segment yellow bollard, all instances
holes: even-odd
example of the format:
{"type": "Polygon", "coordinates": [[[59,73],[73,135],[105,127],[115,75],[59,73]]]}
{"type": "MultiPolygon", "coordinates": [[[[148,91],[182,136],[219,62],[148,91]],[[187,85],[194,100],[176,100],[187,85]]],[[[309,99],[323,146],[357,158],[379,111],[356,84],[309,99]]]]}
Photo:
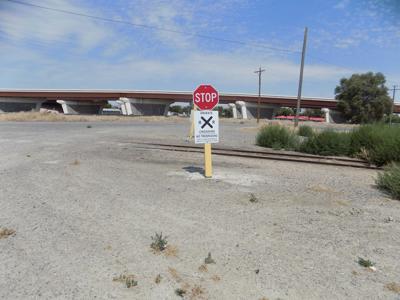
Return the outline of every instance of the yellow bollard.
{"type": "Polygon", "coordinates": [[[189,141],[193,139],[194,131],[194,112],[197,111],[197,107],[195,105],[194,107],[191,111],[190,120],[191,118],[191,125],[189,133],[188,138],[189,141]]]}
{"type": "Polygon", "coordinates": [[[204,151],[205,169],[205,174],[204,174],[206,178],[211,178],[212,176],[212,157],[211,148],[211,144],[207,143],[205,144],[204,145],[204,151]]]}

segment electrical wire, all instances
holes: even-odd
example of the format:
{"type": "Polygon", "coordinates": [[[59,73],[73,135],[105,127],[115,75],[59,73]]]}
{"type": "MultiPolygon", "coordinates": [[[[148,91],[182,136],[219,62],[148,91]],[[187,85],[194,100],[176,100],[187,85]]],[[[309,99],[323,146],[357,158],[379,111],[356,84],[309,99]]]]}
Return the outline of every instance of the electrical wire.
{"type": "Polygon", "coordinates": [[[149,25],[139,23],[135,23],[123,20],[119,20],[103,17],[86,14],[78,12],[44,6],[25,2],[17,0],[6,0],[6,1],[26,6],[57,12],[72,15],[98,20],[102,21],[115,23],[128,25],[142,28],[147,29],[179,34],[189,35],[195,37],[222,42],[247,46],[267,49],[272,51],[289,53],[293,53],[297,54],[302,52],[289,49],[274,47],[256,43],[252,43],[236,40],[215,37],[213,36],[195,33],[180,30],[176,30],[172,29],[149,25]]]}

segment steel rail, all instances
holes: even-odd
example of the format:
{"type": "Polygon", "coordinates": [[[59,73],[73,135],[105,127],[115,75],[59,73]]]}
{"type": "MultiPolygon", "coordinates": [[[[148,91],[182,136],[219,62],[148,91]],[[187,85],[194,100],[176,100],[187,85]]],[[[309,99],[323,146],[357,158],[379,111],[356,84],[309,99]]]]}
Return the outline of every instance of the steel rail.
{"type": "MultiPolygon", "coordinates": [[[[309,154],[295,153],[268,151],[250,150],[233,148],[229,148],[213,147],[213,150],[229,151],[241,153],[258,154],[264,155],[265,154],[284,156],[291,157],[318,159],[331,160],[347,162],[360,163],[368,163],[363,160],[346,157],[341,157],[325,156],[309,154]]],[[[165,146],[183,148],[198,149],[202,149],[202,147],[198,146],[183,145],[175,144],[150,143],[142,142],[134,142],[137,144],[151,145],[158,146],[165,146]]]]}
{"type": "MultiPolygon", "coordinates": [[[[304,163],[325,165],[356,168],[371,169],[377,170],[382,168],[371,165],[364,161],[360,160],[344,159],[346,158],[340,159],[330,157],[298,155],[287,153],[276,153],[256,151],[233,149],[213,148],[213,154],[215,155],[235,157],[261,159],[283,161],[304,163]]],[[[132,142],[135,144],[144,146],[143,149],[158,150],[192,153],[203,153],[203,149],[199,147],[194,146],[176,145],[156,143],[149,143],[137,142],[139,143],[132,142]]]]}

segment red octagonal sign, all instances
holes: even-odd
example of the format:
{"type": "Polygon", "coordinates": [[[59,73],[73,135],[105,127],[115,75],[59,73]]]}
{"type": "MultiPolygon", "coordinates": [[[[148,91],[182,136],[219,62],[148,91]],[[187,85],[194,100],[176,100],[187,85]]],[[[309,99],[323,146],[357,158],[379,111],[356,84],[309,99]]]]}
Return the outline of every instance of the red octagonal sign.
{"type": "Polygon", "coordinates": [[[218,92],[215,88],[210,85],[200,85],[193,93],[193,101],[194,105],[198,107],[201,110],[211,110],[218,104],[219,100],[219,96],[218,92]]]}

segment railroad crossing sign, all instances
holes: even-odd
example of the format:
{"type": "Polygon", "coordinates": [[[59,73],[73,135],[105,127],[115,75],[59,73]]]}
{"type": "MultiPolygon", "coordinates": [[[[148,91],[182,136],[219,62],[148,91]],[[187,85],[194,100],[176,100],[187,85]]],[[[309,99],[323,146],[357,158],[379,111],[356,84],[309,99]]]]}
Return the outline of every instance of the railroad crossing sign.
{"type": "Polygon", "coordinates": [[[219,100],[219,96],[218,92],[215,88],[210,85],[200,85],[193,93],[193,102],[196,107],[200,110],[211,110],[218,104],[219,100]]]}
{"type": "Polygon", "coordinates": [[[218,111],[204,110],[202,111],[195,111],[195,116],[194,120],[195,128],[195,144],[219,143],[219,122],[218,111]]]}

